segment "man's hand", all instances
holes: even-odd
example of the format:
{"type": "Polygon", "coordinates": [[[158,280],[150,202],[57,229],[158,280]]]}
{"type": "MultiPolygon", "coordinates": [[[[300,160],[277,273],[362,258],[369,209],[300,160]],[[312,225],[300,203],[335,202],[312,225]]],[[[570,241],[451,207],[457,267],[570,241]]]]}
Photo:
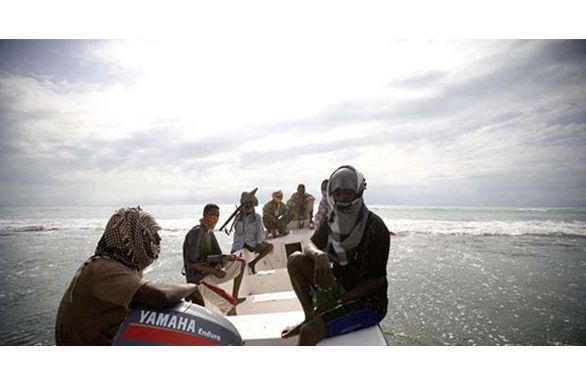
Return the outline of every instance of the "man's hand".
{"type": "Polygon", "coordinates": [[[229,261],[234,261],[235,257],[234,255],[230,254],[224,254],[223,256],[222,254],[223,265],[224,265],[229,261]]]}
{"type": "Polygon", "coordinates": [[[322,288],[326,288],[331,287],[334,283],[334,278],[330,267],[330,263],[329,258],[327,254],[322,252],[315,256],[314,279],[317,287],[322,288]]]}
{"type": "Polygon", "coordinates": [[[225,277],[226,276],[226,272],[221,269],[216,269],[214,270],[214,274],[217,278],[221,279],[225,277]]]}
{"type": "Polygon", "coordinates": [[[316,308],[315,307],[314,314],[316,315],[320,315],[325,312],[333,308],[339,304],[338,300],[334,300],[332,301],[323,303],[316,308]]]}

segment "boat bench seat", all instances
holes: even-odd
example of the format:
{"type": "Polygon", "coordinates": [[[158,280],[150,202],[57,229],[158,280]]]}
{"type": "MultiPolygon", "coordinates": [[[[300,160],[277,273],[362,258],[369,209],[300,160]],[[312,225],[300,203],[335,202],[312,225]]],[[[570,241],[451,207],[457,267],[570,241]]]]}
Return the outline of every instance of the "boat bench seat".
{"type": "Polygon", "coordinates": [[[297,311],[279,312],[272,313],[240,315],[227,317],[228,320],[233,323],[239,332],[246,345],[253,345],[257,346],[270,345],[296,345],[298,336],[285,339],[280,338],[282,330],[303,320],[304,316],[302,310],[297,311]]]}
{"type": "MultiPolygon", "coordinates": [[[[284,312],[261,314],[240,315],[227,317],[239,331],[242,338],[247,346],[266,346],[273,345],[277,346],[296,345],[298,340],[298,336],[285,339],[280,338],[281,331],[289,326],[296,324],[302,321],[304,316],[302,311],[293,311],[289,312],[284,312]]],[[[388,345],[378,325],[372,327],[360,330],[343,335],[323,340],[317,346],[381,346],[388,345]]]]}
{"type": "Polygon", "coordinates": [[[236,308],[238,315],[253,314],[269,313],[293,311],[301,310],[301,306],[298,299],[293,291],[285,291],[262,294],[246,295],[246,300],[240,304],[236,308]]]}

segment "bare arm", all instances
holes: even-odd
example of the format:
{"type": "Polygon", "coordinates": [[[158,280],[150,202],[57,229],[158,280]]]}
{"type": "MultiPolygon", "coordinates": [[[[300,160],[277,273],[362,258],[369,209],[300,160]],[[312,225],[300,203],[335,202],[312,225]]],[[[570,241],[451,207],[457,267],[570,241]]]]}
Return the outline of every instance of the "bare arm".
{"type": "Polygon", "coordinates": [[[320,249],[310,240],[308,243],[309,244],[304,247],[304,255],[311,258],[315,260],[317,256],[321,254],[325,254],[325,252],[320,249]]]}
{"type": "Polygon", "coordinates": [[[384,285],[385,277],[374,278],[366,279],[362,281],[352,289],[344,294],[340,298],[343,302],[366,297],[371,296],[380,288],[384,285]]]}
{"type": "Polygon", "coordinates": [[[157,308],[165,307],[173,305],[177,303],[182,299],[189,296],[195,292],[197,288],[195,284],[190,283],[184,284],[178,284],[160,283],[148,282],[139,289],[135,294],[132,303],[139,303],[151,306],[157,308]]]}
{"type": "Polygon", "coordinates": [[[321,250],[310,240],[308,244],[304,249],[304,255],[314,260],[314,282],[317,287],[329,287],[333,284],[334,280],[330,265],[329,257],[327,253],[321,250]]]}

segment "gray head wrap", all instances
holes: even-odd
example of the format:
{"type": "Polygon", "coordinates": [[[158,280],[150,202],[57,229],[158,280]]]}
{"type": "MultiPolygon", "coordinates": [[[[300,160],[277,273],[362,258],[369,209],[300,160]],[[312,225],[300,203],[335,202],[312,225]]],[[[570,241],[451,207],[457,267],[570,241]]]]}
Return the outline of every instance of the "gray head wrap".
{"type": "Polygon", "coordinates": [[[363,175],[351,166],[342,166],[334,171],[330,177],[327,188],[327,197],[331,210],[328,220],[328,224],[330,233],[328,237],[328,244],[333,248],[337,258],[335,259],[340,265],[344,265],[348,264],[348,260],[347,252],[357,247],[360,243],[362,239],[366,225],[366,221],[368,217],[368,210],[363,201],[362,194],[365,189],[366,185],[363,175]],[[335,202],[332,193],[337,189],[351,189],[357,194],[356,198],[350,202],[345,203],[335,202]]]}

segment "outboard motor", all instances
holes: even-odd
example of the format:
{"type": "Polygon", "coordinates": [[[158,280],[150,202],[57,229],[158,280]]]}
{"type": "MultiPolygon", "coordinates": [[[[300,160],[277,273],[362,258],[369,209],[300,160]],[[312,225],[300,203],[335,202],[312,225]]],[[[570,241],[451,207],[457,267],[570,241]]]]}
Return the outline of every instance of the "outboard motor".
{"type": "Polygon", "coordinates": [[[133,305],[128,315],[118,330],[112,345],[155,346],[240,346],[244,344],[238,331],[231,322],[224,317],[196,304],[183,301],[174,306],[158,309],[143,305],[133,305]]]}

